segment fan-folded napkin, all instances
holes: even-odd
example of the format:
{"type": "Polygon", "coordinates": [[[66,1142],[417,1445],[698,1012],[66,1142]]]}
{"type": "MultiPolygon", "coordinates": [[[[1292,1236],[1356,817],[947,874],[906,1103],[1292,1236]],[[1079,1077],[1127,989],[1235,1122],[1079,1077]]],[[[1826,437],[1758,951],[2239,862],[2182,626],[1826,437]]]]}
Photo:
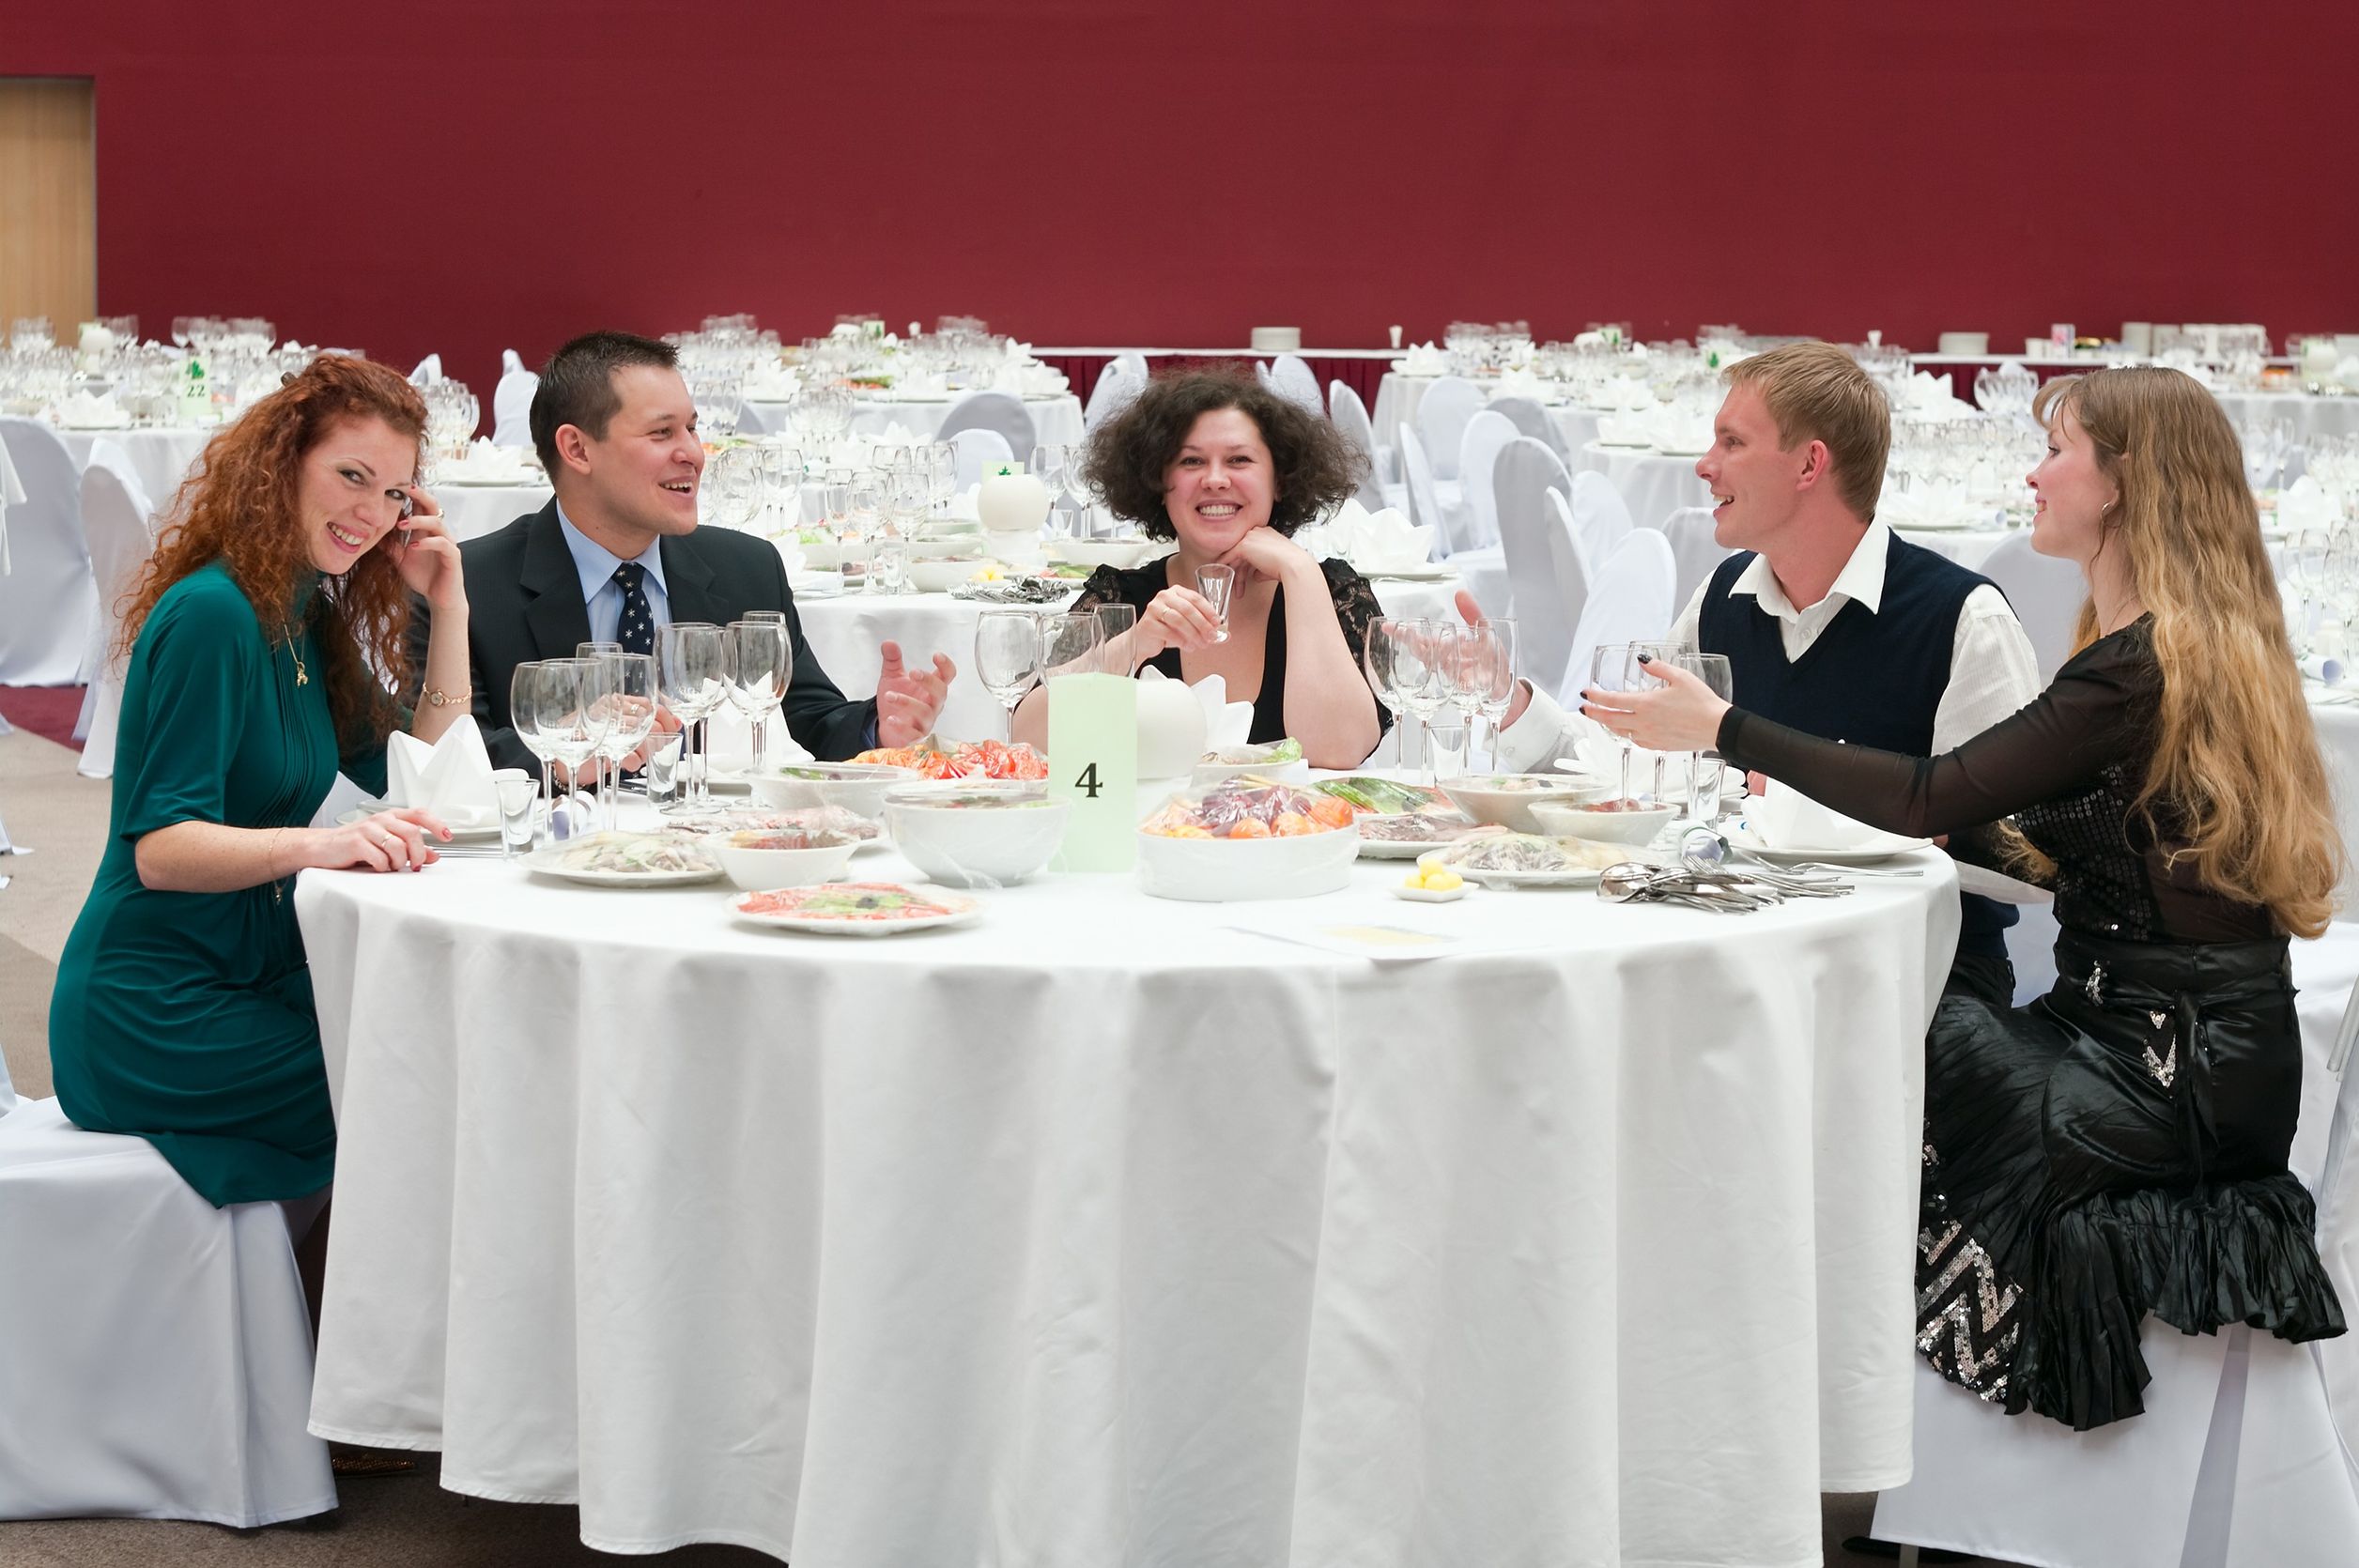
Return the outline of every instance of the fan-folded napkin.
{"type": "Polygon", "coordinates": [[[388,806],[427,810],[455,830],[496,826],[500,821],[487,752],[474,717],[464,715],[432,746],[398,730],[389,737],[387,749],[388,806]]]}

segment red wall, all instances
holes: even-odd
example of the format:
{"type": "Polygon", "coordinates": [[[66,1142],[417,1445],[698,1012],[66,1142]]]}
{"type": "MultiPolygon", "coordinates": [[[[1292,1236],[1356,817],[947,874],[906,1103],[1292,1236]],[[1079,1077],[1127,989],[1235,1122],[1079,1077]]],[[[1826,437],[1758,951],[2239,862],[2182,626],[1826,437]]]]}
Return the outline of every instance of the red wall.
{"type": "Polygon", "coordinates": [[[279,0],[4,1],[0,72],[91,75],[98,80],[100,303],[159,333],[175,313],[270,314],[285,334],[360,346],[398,364],[439,349],[455,374],[487,386],[502,346],[537,359],[572,331],[607,324],[660,331],[735,309],[798,337],[856,309],[904,321],[966,311],[1038,343],[1229,344],[1258,323],[1298,324],[1315,346],[1376,346],[1395,321],[1422,339],[1454,317],[1526,316],[1544,338],[1622,318],[1648,335],[1687,335],[1702,320],[1928,346],[1942,329],[1987,330],[1999,344],[2065,321],[2260,319],[2273,330],[2359,329],[2359,227],[2347,89],[2359,8],[2307,0],[2258,8],[2115,0],[1324,0],[1290,6],[1219,0],[732,0],[325,6],[279,0]]]}

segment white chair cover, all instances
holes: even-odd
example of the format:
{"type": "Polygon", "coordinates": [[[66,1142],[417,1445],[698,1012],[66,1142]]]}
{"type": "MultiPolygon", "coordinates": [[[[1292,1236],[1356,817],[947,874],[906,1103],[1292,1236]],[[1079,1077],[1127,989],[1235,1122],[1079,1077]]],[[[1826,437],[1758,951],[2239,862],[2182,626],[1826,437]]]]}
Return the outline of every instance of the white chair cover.
{"type": "Polygon", "coordinates": [[[1377,440],[1367,408],[1356,391],[1347,382],[1339,379],[1330,381],[1328,406],[1331,421],[1371,459],[1374,481],[1381,491],[1394,487],[1395,461],[1392,448],[1377,440]]]}
{"type": "Polygon", "coordinates": [[[27,499],[8,509],[7,522],[11,570],[0,578],[0,685],[67,685],[83,681],[92,623],[98,612],[98,595],[80,519],[80,473],[61,438],[47,425],[23,418],[0,418],[0,436],[27,499]]]}
{"type": "Polygon", "coordinates": [[[1143,358],[1139,359],[1139,368],[1134,370],[1129,361],[1137,356],[1125,354],[1108,362],[1093,386],[1084,412],[1084,430],[1093,432],[1106,420],[1118,413],[1141,392],[1147,384],[1143,358]]]}
{"type": "MultiPolygon", "coordinates": [[[[4,1052],[0,1052],[0,1119],[4,1117],[21,1102],[15,1093],[8,1069],[4,1052]]],[[[0,830],[0,849],[6,849],[8,842],[4,828],[0,830]]]]}
{"type": "Polygon", "coordinates": [[[1518,625],[1518,662],[1537,691],[1555,692],[1569,658],[1573,630],[1586,605],[1588,571],[1568,521],[1549,502],[1555,486],[1570,484],[1564,466],[1541,442],[1519,437],[1502,449],[1494,467],[1494,484],[1502,546],[1509,584],[1510,610],[1518,625]]]}
{"type": "Polygon", "coordinates": [[[1606,476],[1591,469],[1574,475],[1569,495],[1572,515],[1587,559],[1594,563],[1607,560],[1634,527],[1631,514],[1622,495],[1606,476]]]}
{"type": "Polygon", "coordinates": [[[502,375],[511,374],[526,369],[519,354],[512,348],[502,350],[502,375]]]}
{"type": "Polygon", "coordinates": [[[2074,630],[2081,606],[2088,597],[2087,582],[2074,562],[2034,553],[2028,530],[2005,537],[1981,564],[1979,571],[2003,592],[2033,645],[2042,681],[2051,680],[2070,653],[2074,630]]]}
{"type": "MultiPolygon", "coordinates": [[[[524,368],[514,349],[502,351],[506,366],[495,390],[493,401],[494,427],[491,439],[497,447],[531,447],[530,409],[540,380],[536,374],[524,368]]],[[[755,412],[750,402],[741,410],[740,426],[744,428],[755,412]]]]}
{"type": "Polygon", "coordinates": [[[121,623],[120,605],[152,549],[149,506],[128,453],[114,441],[95,441],[83,476],[81,501],[84,530],[100,594],[85,664],[90,677],[77,730],[85,742],[77,771],[88,778],[111,777],[122,692],[123,662],[114,656],[113,644],[121,623]]]}
{"type": "Polygon", "coordinates": [[[438,352],[427,356],[418,363],[410,375],[409,379],[413,385],[422,387],[444,379],[442,365],[438,352]]]}
{"type": "Polygon", "coordinates": [[[1435,466],[1436,479],[1450,482],[1460,478],[1456,467],[1466,425],[1485,406],[1484,392],[1472,381],[1456,376],[1437,378],[1418,405],[1415,421],[1417,432],[1435,466]]]}
{"type": "Polygon", "coordinates": [[[964,429],[986,429],[997,432],[1007,443],[1015,462],[1029,464],[1038,438],[1035,423],[1017,394],[1003,392],[982,391],[964,394],[952,403],[933,438],[946,441],[964,429]]]}
{"type": "Polygon", "coordinates": [[[1569,468],[1571,457],[1562,428],[1539,402],[1529,397],[1513,395],[1492,398],[1488,409],[1507,417],[1520,435],[1542,441],[1569,468]]]}
{"type": "Polygon", "coordinates": [[[1006,438],[994,429],[977,427],[960,430],[946,438],[955,450],[955,483],[960,491],[979,484],[988,466],[1013,462],[1013,453],[1006,438]]]}
{"type": "Polygon", "coordinates": [[[1669,515],[1660,528],[1671,545],[1676,568],[1675,601],[1682,607],[1722,561],[1736,551],[1717,542],[1714,520],[1710,508],[1682,508],[1669,515]]]}
{"type": "Polygon", "coordinates": [[[1482,548],[1498,544],[1500,533],[1494,493],[1493,469],[1501,451],[1518,437],[1514,424],[1504,416],[1487,409],[1469,422],[1461,438],[1459,459],[1460,504],[1457,531],[1459,551],[1482,548]]]}
{"type": "Polygon", "coordinates": [[[1443,558],[1455,547],[1450,523],[1437,494],[1433,475],[1422,442],[1415,431],[1404,426],[1399,433],[1399,451],[1405,482],[1408,514],[1412,526],[1432,526],[1435,539],[1443,558]]]}
{"type": "Polygon", "coordinates": [[[1325,415],[1327,410],[1318,392],[1316,377],[1303,359],[1295,354],[1281,354],[1267,367],[1265,383],[1275,392],[1316,415],[1325,415]]]}
{"type": "MultiPolygon", "coordinates": [[[[1911,1483],[1880,1497],[1873,1531],[1882,1539],[1964,1550],[2008,1560],[2090,1568],[2325,1568],[2359,1560],[2359,1357],[2345,1337],[2295,1346],[2239,1325],[2212,1336],[2185,1336],[2149,1319],[2140,1344],[2152,1374],[2143,1415],[2081,1435],[2041,1418],[2008,1418],[1920,1367],[1911,1483]]],[[[2323,940],[2293,944],[2303,1039],[2304,1096],[2290,1165],[2319,1197],[2319,1250],[2348,1313],[2359,1290],[2359,1073],[2335,1078],[2326,1066],[2338,1035],[2359,1026],[2351,980],[2359,972],[2359,933],[2337,924],[2323,940]]]]}
{"type": "Polygon", "coordinates": [[[1631,530],[1596,571],[1587,602],[1574,634],[1570,659],[1559,684],[1558,700],[1569,714],[1580,709],[1580,689],[1588,683],[1595,649],[1604,644],[1661,639],[1668,631],[1678,607],[1673,596],[1675,570],[1668,540],[1657,530],[1631,530]]]}
{"type": "Polygon", "coordinates": [[[0,1518],[100,1515],[191,1519],[246,1529],[336,1507],[326,1445],[307,1432],[313,1355],[303,1295],[280,1206],[267,1202],[215,1209],[188,1186],[153,1147],[139,1138],[86,1132],[70,1125],[54,1099],[21,1102],[0,1124],[0,1518]]]}

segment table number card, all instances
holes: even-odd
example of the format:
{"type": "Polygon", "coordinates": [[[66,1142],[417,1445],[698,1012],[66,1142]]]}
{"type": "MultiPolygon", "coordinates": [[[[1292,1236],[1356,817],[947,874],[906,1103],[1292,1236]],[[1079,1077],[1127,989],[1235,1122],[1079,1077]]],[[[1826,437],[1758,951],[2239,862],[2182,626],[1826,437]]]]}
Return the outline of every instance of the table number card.
{"type": "Polygon", "coordinates": [[[1135,682],[1119,675],[1090,673],[1056,676],[1048,680],[1050,796],[1070,803],[1063,840],[1051,869],[1075,872],[1123,871],[1132,869],[1135,856],[1137,717],[1135,682]]]}

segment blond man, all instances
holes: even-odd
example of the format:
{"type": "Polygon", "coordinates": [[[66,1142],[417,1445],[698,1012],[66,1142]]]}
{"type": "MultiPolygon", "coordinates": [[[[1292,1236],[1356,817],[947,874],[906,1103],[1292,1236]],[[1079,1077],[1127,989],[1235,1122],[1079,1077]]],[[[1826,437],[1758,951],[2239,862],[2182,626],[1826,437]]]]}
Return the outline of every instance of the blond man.
{"type": "MultiPolygon", "coordinates": [[[[1889,439],[1890,413],[1883,392],[1842,350],[1823,343],[1796,343],[1741,361],[1727,373],[1728,393],[1716,419],[1714,446],[1695,466],[1712,494],[1718,542],[1737,551],[1715,571],[1676,618],[1670,639],[1730,656],[1738,705],[1822,736],[1917,755],[1937,755],[2011,715],[2040,692],[2036,655],[2000,592],[1981,576],[1898,537],[1874,516],[1889,439]]],[[[1952,982],[2009,1006],[2013,987],[2003,939],[2013,910],[1967,895],[1952,982]]],[[[1502,732],[1502,765],[1544,768],[1564,747],[1575,724],[1545,693],[1535,693],[1502,732]]]]}

